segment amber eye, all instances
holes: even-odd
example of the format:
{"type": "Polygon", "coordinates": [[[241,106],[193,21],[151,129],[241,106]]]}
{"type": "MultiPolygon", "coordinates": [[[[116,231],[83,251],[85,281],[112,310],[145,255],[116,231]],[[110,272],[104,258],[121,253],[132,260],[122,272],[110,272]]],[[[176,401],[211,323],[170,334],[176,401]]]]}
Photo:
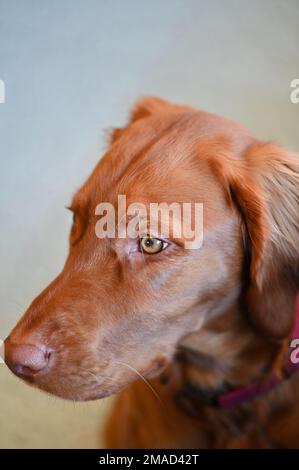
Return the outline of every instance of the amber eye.
{"type": "Polygon", "coordinates": [[[146,237],[145,237],[140,240],[140,243],[142,251],[148,254],[156,254],[160,252],[168,246],[168,243],[156,238],[146,237]]]}

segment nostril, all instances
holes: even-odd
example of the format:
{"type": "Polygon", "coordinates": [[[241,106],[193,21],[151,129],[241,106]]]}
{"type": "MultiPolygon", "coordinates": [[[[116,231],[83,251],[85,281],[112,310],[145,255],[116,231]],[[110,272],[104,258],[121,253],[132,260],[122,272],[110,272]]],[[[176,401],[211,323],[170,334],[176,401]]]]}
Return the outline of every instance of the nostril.
{"type": "Polygon", "coordinates": [[[45,357],[47,361],[47,362],[51,362],[50,361],[52,355],[52,351],[46,351],[45,353],[45,357]]]}
{"type": "Polygon", "coordinates": [[[24,377],[32,377],[36,375],[39,375],[47,370],[51,356],[51,352],[46,350],[46,348],[30,344],[13,343],[9,340],[5,340],[5,361],[7,365],[16,375],[24,377]]]}

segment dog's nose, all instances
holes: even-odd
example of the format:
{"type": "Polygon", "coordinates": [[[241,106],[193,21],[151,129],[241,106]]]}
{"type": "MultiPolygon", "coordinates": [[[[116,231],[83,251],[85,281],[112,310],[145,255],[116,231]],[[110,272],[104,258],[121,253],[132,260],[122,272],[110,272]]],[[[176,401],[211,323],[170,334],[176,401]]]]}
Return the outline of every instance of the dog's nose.
{"type": "Polygon", "coordinates": [[[46,348],[32,344],[14,343],[8,337],[4,343],[4,360],[13,373],[20,377],[29,379],[35,376],[46,372],[48,368],[51,353],[46,350],[46,348]]]}

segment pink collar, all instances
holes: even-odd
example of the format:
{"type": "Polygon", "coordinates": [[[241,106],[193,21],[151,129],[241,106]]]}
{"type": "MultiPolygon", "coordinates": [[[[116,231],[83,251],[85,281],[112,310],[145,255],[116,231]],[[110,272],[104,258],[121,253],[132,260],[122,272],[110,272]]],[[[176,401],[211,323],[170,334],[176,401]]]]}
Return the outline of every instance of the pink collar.
{"type": "Polygon", "coordinates": [[[296,307],[296,314],[295,323],[290,342],[290,352],[288,358],[288,362],[286,365],[283,378],[278,377],[277,375],[273,374],[262,384],[254,384],[230,390],[230,391],[220,395],[216,399],[216,404],[220,407],[224,408],[236,406],[245,402],[250,401],[268,392],[280,384],[284,379],[288,378],[298,371],[299,371],[299,297],[298,295],[296,307]],[[297,339],[297,344],[293,341],[297,339]]]}

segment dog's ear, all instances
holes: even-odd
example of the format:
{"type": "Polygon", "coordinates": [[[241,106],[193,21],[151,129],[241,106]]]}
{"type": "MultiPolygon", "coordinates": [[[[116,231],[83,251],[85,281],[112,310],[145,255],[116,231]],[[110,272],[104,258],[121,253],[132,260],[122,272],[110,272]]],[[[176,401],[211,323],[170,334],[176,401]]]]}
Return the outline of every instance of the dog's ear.
{"type": "Polygon", "coordinates": [[[141,119],[151,116],[155,113],[160,112],[164,109],[168,108],[175,105],[173,105],[167,101],[157,97],[147,96],[149,97],[144,97],[137,101],[131,112],[130,117],[130,123],[134,122],[141,119]]]}
{"type": "Polygon", "coordinates": [[[244,294],[245,305],[252,321],[260,332],[277,339],[281,339],[288,336],[291,332],[294,320],[293,315],[296,296],[299,286],[299,157],[275,144],[258,142],[251,145],[242,160],[234,160],[224,157],[214,161],[218,175],[226,186],[227,192],[231,201],[237,208],[243,220],[244,226],[246,249],[249,253],[249,275],[247,288],[244,294]]]}
{"type": "Polygon", "coordinates": [[[149,97],[144,97],[138,100],[131,111],[128,123],[124,128],[115,128],[111,130],[110,135],[110,142],[111,144],[118,140],[127,126],[133,123],[138,120],[146,118],[154,114],[155,113],[160,112],[172,106],[176,106],[164,100],[157,97],[147,96],[149,97]]]}

